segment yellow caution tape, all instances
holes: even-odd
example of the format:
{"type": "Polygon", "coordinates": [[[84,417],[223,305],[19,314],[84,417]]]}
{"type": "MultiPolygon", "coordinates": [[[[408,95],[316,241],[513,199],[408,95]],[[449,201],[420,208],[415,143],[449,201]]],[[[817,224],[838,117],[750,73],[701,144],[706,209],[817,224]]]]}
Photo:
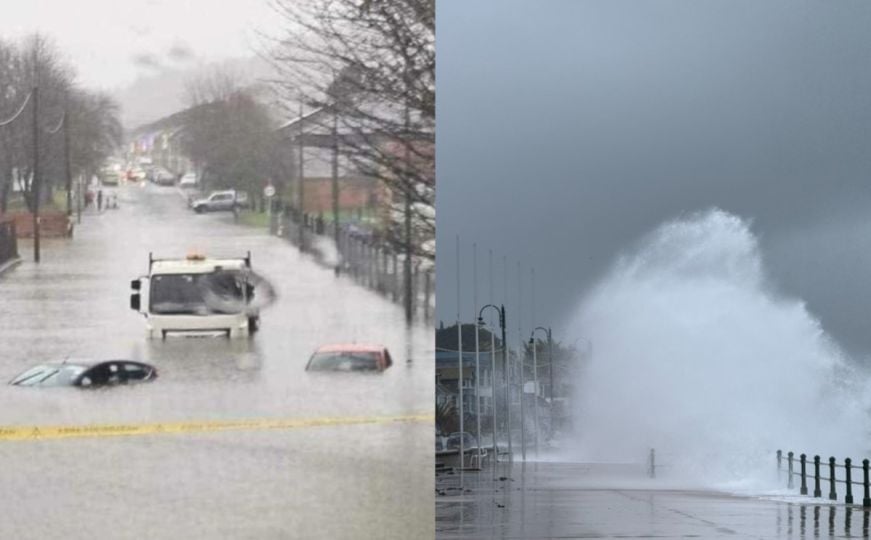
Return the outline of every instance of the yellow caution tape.
{"type": "Polygon", "coordinates": [[[430,413],[398,416],[364,417],[333,417],[290,419],[262,419],[173,422],[169,423],[83,425],[55,426],[0,426],[0,441],[16,441],[65,438],[127,436],[246,430],[294,429],[307,427],[397,423],[402,422],[434,422],[434,416],[430,413]]]}

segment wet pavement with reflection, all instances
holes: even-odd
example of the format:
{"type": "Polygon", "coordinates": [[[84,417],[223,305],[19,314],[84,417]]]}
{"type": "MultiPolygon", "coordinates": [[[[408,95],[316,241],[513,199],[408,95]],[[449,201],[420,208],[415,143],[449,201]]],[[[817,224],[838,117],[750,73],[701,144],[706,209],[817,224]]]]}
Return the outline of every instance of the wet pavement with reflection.
{"type": "Polygon", "coordinates": [[[639,538],[846,538],[869,537],[869,513],[860,506],[819,503],[808,497],[797,497],[792,501],[781,501],[763,497],[741,496],[702,490],[656,489],[643,480],[644,469],[631,470],[588,464],[515,462],[476,472],[465,471],[439,475],[436,482],[436,537],[442,539],[639,538]]]}
{"type": "MultiPolygon", "coordinates": [[[[73,240],[44,239],[41,265],[32,264],[31,243],[19,245],[24,262],[0,278],[0,376],[9,379],[33,364],[66,358],[127,358],[156,364],[161,376],[154,383],[100,390],[0,386],[0,425],[122,423],[261,418],[301,418],[386,416],[431,413],[433,389],[433,331],[424,325],[404,326],[402,308],[315,264],[289,244],[258,229],[235,225],[230,214],[194,215],[176,189],[148,185],[119,187],[119,209],[85,214],[73,240]],[[149,250],[157,256],[181,257],[193,249],[211,256],[240,256],[251,250],[253,270],[274,284],[278,300],[261,313],[261,329],[252,339],[200,338],[145,339],[144,318],[129,308],[129,281],[147,272],[149,250]],[[382,374],[346,373],[306,373],[303,369],[312,351],[322,343],[381,342],[393,353],[395,365],[382,374]]],[[[10,442],[0,442],[0,537],[94,537],[359,537],[365,530],[382,537],[410,538],[431,535],[433,517],[432,424],[420,422],[307,428],[297,430],[10,442]]]]}

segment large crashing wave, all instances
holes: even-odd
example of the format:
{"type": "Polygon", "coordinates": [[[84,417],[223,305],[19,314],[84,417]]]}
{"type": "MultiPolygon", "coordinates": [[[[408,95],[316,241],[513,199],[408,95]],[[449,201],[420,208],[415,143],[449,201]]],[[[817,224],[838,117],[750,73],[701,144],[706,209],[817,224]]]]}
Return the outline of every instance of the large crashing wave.
{"type": "Polygon", "coordinates": [[[581,373],[576,398],[577,432],[573,458],[615,461],[641,461],[649,448],[657,448],[666,473],[708,483],[743,482],[760,476],[758,470],[772,471],[776,449],[862,459],[870,445],[864,374],[855,370],[800,300],[779,296],[768,286],[758,242],[745,221],[716,208],[668,223],[651,233],[634,253],[624,255],[584,301],[569,327],[571,338],[590,340],[594,352],[581,373]]]}

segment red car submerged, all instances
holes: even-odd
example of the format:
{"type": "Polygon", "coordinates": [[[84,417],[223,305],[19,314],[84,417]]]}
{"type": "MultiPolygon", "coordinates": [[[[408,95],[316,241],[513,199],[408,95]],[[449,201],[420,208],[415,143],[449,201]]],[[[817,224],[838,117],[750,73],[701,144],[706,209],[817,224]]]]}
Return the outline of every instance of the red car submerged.
{"type": "Polygon", "coordinates": [[[338,344],[323,346],[317,349],[308,362],[305,369],[309,371],[384,371],[392,365],[392,358],[387,348],[381,345],[359,344],[338,344]]]}

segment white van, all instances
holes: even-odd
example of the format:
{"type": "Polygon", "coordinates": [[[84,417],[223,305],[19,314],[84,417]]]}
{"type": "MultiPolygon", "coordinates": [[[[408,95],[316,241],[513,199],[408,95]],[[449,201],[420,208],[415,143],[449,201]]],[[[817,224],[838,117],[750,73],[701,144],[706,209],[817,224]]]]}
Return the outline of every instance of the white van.
{"type": "Polygon", "coordinates": [[[251,282],[251,259],[250,254],[243,258],[208,258],[199,254],[192,254],[182,259],[155,259],[149,254],[149,274],[132,281],[131,288],[135,291],[130,298],[130,307],[146,317],[146,330],[149,338],[166,338],[168,334],[224,334],[231,338],[250,336],[256,331],[259,323],[259,310],[250,306],[255,288],[251,282]],[[147,287],[142,287],[143,281],[147,281],[147,287]]]}

